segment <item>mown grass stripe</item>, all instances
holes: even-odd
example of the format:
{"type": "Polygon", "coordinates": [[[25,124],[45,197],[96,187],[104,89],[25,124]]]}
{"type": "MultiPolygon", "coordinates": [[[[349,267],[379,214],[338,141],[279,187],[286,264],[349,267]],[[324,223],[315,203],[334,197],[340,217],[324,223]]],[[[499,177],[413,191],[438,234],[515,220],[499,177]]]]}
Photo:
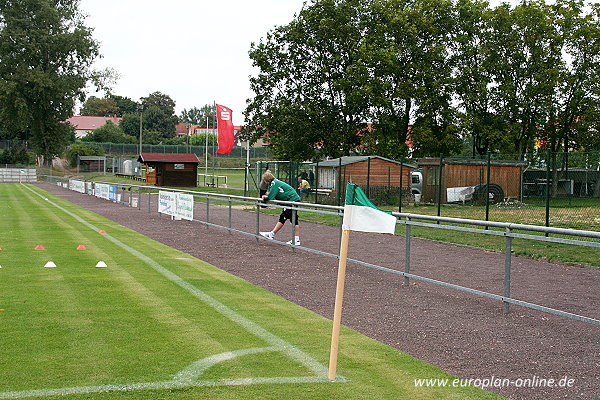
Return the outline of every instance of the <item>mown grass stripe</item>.
{"type": "MultiPolygon", "coordinates": [[[[286,341],[274,335],[259,325],[238,313],[181,278],[180,277],[146,255],[122,242],[109,234],[103,235],[103,237],[117,245],[129,253],[137,257],[169,280],[175,283],[187,291],[200,300],[209,305],[215,310],[273,346],[277,347],[290,358],[309,368],[317,377],[326,377],[327,372],[327,368],[306,353],[290,344],[286,341]]],[[[92,230],[97,232],[99,228],[61,206],[46,198],[35,190],[27,186],[24,186],[30,191],[92,230]]],[[[345,380],[340,375],[337,380],[345,380]]]]}

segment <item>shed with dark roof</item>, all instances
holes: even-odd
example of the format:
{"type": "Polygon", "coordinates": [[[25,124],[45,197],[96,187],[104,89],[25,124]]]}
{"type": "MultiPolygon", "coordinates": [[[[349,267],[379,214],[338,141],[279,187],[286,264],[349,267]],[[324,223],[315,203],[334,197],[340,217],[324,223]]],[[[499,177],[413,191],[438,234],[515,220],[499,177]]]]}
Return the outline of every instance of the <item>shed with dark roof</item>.
{"type": "Polygon", "coordinates": [[[146,183],[161,186],[193,187],[197,186],[197,168],[200,161],[194,153],[141,153],[137,160],[146,165],[146,183]]]}

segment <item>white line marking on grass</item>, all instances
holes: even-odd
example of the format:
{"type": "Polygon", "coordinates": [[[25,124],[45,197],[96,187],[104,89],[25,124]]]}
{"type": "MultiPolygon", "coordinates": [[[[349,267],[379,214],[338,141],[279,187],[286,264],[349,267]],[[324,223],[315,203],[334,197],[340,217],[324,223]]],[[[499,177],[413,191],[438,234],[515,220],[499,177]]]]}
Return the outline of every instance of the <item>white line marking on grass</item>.
{"type": "Polygon", "coordinates": [[[244,349],[226,352],[207,357],[191,364],[189,366],[182,370],[174,376],[173,381],[193,383],[209,368],[221,362],[231,360],[237,357],[252,354],[256,354],[266,352],[274,352],[280,350],[274,347],[266,347],[264,348],[258,348],[244,349]]]}
{"type": "MultiPolygon", "coordinates": [[[[0,392],[0,399],[14,399],[19,398],[103,392],[160,389],[171,389],[195,386],[250,385],[254,384],[287,383],[307,383],[330,382],[327,378],[327,368],[306,353],[268,331],[253,321],[243,316],[184,280],[149,257],[106,233],[104,237],[144,262],[168,279],[178,285],[225,317],[241,326],[247,331],[269,343],[270,347],[237,350],[211,356],[191,364],[176,374],[172,380],[161,382],[114,385],[85,386],[79,387],[20,391],[10,392],[0,392]],[[197,380],[208,368],[221,362],[245,355],[259,353],[268,351],[281,352],[291,359],[308,368],[316,376],[300,377],[243,378],[237,379],[207,380],[197,380]]],[[[97,232],[98,228],[82,218],[43,196],[24,184],[25,189],[40,197],[89,228],[97,232]]],[[[338,376],[335,381],[340,382],[347,381],[343,376],[338,376]]]]}
{"type": "Polygon", "coordinates": [[[0,392],[0,399],[18,399],[32,397],[60,396],[78,394],[103,393],[118,391],[153,390],[160,389],[174,389],[203,386],[223,386],[269,384],[308,383],[318,383],[327,382],[327,378],[310,376],[302,377],[245,378],[214,380],[195,380],[205,371],[216,364],[242,356],[267,352],[280,351],[272,346],[263,348],[253,348],[227,352],[211,356],[193,363],[178,373],[170,381],[139,383],[72,387],[50,389],[30,390],[7,392],[0,392]]]}

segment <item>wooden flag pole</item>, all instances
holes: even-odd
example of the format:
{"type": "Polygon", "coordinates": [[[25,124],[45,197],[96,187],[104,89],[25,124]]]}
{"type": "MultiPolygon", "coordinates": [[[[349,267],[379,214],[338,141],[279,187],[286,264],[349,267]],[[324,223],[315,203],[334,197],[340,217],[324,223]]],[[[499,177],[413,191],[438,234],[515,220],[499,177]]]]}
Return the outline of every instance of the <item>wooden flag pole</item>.
{"type": "Polygon", "coordinates": [[[339,341],[342,312],[343,296],[345,280],[347,255],[350,230],[344,229],[342,233],[339,262],[337,281],[335,302],[331,345],[328,375],[328,380],[335,380],[336,374],[339,341]]]}

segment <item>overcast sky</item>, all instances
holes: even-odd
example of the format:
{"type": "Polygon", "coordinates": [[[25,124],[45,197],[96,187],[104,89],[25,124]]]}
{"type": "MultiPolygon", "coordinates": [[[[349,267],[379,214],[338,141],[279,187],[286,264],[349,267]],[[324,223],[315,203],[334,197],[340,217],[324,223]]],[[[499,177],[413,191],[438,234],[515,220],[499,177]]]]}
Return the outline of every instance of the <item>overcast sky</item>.
{"type": "MultiPolygon", "coordinates": [[[[304,0],[176,0],[153,2],[138,0],[81,0],[80,9],[87,16],[87,26],[94,28],[93,37],[100,42],[102,58],[96,62],[96,68],[114,68],[121,76],[113,88],[114,94],[131,98],[136,101],[152,92],[159,91],[168,95],[176,102],[176,112],[216,102],[232,108],[234,125],[242,125],[246,98],[251,96],[248,77],[253,73],[248,53],[251,42],[257,42],[276,25],[286,24],[300,11],[304,0]]],[[[104,93],[91,93],[99,97],[104,93]]]]}
{"type": "MultiPolygon", "coordinates": [[[[136,101],[157,90],[168,95],[176,102],[176,114],[180,114],[182,110],[216,102],[232,109],[234,125],[244,124],[242,113],[247,98],[252,96],[249,86],[249,77],[253,72],[248,53],[251,42],[257,42],[277,25],[288,24],[301,9],[305,0],[172,0],[166,1],[118,0],[81,0],[80,9],[87,16],[87,26],[94,29],[94,38],[100,42],[102,58],[96,62],[96,68],[112,68],[120,74],[120,78],[113,87],[113,94],[128,97],[136,101]]],[[[94,93],[90,91],[91,95],[103,97],[104,93],[94,93]]]]}

